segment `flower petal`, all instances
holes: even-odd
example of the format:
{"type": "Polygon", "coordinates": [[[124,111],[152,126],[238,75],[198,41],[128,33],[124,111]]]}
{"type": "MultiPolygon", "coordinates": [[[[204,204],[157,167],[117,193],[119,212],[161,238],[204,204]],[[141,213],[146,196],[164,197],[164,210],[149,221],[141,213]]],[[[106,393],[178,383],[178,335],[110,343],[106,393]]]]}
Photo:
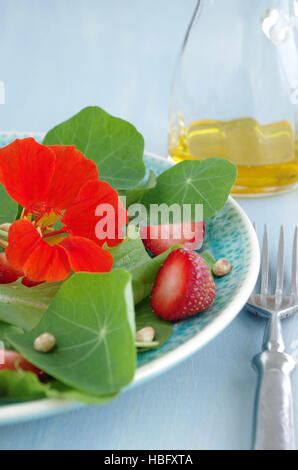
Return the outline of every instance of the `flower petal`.
{"type": "Polygon", "coordinates": [[[71,234],[81,236],[92,240],[101,246],[106,242],[110,247],[118,244],[124,239],[124,233],[122,229],[126,224],[128,220],[127,213],[122,204],[117,193],[108,182],[100,181],[88,181],[80,190],[76,199],[72,205],[65,211],[62,221],[66,226],[66,228],[71,234]],[[99,237],[96,228],[101,219],[105,219],[107,223],[106,236],[99,237]],[[100,205],[104,214],[100,214],[101,210],[100,205]],[[108,211],[106,214],[105,207],[108,211]]]}
{"type": "Polygon", "coordinates": [[[9,245],[6,249],[6,255],[9,262],[14,268],[23,272],[26,277],[32,281],[37,282],[45,281],[50,282],[63,280],[67,278],[70,273],[70,268],[76,272],[108,272],[112,269],[113,260],[112,256],[108,251],[103,249],[92,241],[82,237],[70,236],[66,238],[58,244],[52,246],[43,240],[40,235],[31,222],[27,220],[18,220],[11,225],[8,235],[8,241],[9,245]]]}
{"type": "Polygon", "coordinates": [[[74,236],[70,236],[62,241],[60,244],[66,251],[72,270],[76,272],[91,272],[95,273],[100,272],[108,272],[112,269],[113,259],[111,253],[103,249],[92,241],[82,237],[74,236]]]}
{"type": "Polygon", "coordinates": [[[34,249],[34,248],[39,242],[41,238],[40,235],[34,227],[32,223],[27,220],[16,220],[10,227],[8,234],[8,246],[6,249],[6,255],[9,262],[17,271],[22,271],[25,263],[34,249]]]}
{"type": "Polygon", "coordinates": [[[54,173],[56,156],[53,151],[46,147],[38,143],[32,138],[26,138],[21,140],[17,139],[10,144],[0,149],[0,178],[8,193],[14,200],[24,207],[29,209],[36,205],[43,204],[50,186],[51,180],[54,173]]]}
{"type": "Polygon", "coordinates": [[[47,147],[54,152],[56,157],[55,171],[52,180],[51,185],[47,199],[47,206],[58,209],[65,209],[73,202],[82,186],[89,180],[98,180],[99,175],[96,165],[93,161],[89,160],[79,151],[73,146],[62,146],[56,145],[47,147]]]}
{"type": "Polygon", "coordinates": [[[61,281],[66,279],[70,273],[70,267],[68,259],[64,249],[60,245],[50,246],[44,240],[40,239],[40,241],[26,262],[23,269],[26,277],[35,282],[45,281],[48,282],[61,281]]]}
{"type": "Polygon", "coordinates": [[[6,255],[9,262],[15,269],[23,271],[24,275],[32,281],[37,282],[45,281],[50,282],[63,280],[67,278],[70,272],[70,265],[65,250],[59,245],[51,246],[42,239],[40,235],[31,222],[27,220],[18,220],[11,225],[8,235],[8,246],[6,249],[6,255]]]}

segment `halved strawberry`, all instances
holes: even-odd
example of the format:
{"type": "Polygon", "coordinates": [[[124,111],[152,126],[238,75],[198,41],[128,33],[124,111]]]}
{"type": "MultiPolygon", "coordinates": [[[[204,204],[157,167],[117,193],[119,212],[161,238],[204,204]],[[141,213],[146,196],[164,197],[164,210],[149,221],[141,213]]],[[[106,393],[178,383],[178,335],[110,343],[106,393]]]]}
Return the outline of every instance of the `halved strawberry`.
{"type": "MultiPolygon", "coordinates": [[[[15,282],[17,279],[23,276],[22,272],[15,271],[14,269],[9,263],[4,252],[0,253],[0,284],[7,284],[15,282]]],[[[34,282],[27,278],[28,277],[23,277],[22,281],[21,281],[23,285],[29,288],[36,286],[42,283],[44,281],[40,282],[34,282]]]]}
{"type": "Polygon", "coordinates": [[[166,320],[172,321],[182,319],[191,316],[208,308],[212,303],[215,296],[216,290],[213,278],[207,266],[202,258],[195,252],[180,248],[171,252],[163,264],[158,273],[152,291],[150,301],[153,311],[159,316],[166,320]]]}
{"type": "Polygon", "coordinates": [[[199,249],[202,245],[204,236],[205,228],[204,222],[185,222],[181,224],[158,225],[154,226],[144,226],[140,227],[140,236],[146,248],[155,255],[158,255],[175,245],[180,244],[184,245],[185,248],[191,250],[199,249]]]}
{"type": "Polygon", "coordinates": [[[15,351],[6,350],[0,352],[0,370],[8,369],[13,370],[21,369],[25,371],[30,371],[36,374],[39,379],[42,380],[46,377],[46,373],[32,364],[28,361],[19,353],[15,351]]]}
{"type": "Polygon", "coordinates": [[[8,284],[14,282],[20,277],[23,275],[23,274],[14,270],[7,260],[6,255],[3,251],[1,254],[0,252],[0,284],[8,284]]]}

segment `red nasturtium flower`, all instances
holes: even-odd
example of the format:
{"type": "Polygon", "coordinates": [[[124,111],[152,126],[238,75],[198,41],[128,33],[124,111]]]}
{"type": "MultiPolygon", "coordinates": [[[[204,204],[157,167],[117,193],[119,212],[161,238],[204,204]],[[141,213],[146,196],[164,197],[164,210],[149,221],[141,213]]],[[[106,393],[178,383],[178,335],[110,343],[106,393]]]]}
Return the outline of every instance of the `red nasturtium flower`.
{"type": "Polygon", "coordinates": [[[101,247],[106,241],[109,247],[119,244],[123,237],[122,227],[127,223],[127,214],[120,201],[117,193],[107,182],[99,181],[98,171],[94,162],[85,158],[83,154],[72,146],[45,146],[38,143],[31,137],[20,140],[18,139],[0,150],[0,180],[9,195],[24,208],[21,217],[10,226],[7,240],[8,244],[5,250],[7,260],[14,270],[22,273],[29,280],[35,282],[65,280],[71,271],[106,272],[111,270],[113,261],[111,253],[101,247]],[[99,204],[110,204],[114,209],[115,237],[98,240],[95,234],[95,227],[99,219],[94,213],[99,204]],[[56,231],[52,225],[59,220],[64,225],[56,231]]]}

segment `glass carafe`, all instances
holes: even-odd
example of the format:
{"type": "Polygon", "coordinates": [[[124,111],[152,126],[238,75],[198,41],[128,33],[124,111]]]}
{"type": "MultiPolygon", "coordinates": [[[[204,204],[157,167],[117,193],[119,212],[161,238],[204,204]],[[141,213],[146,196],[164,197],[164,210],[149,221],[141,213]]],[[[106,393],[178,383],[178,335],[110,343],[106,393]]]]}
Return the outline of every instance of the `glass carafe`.
{"type": "Polygon", "coordinates": [[[197,5],[185,38],[175,73],[172,91],[169,126],[169,153],[176,162],[186,159],[203,159],[216,156],[228,158],[238,166],[238,177],[232,193],[244,196],[260,196],[286,190],[296,185],[298,181],[298,70],[297,38],[298,34],[298,0],[200,0],[197,5]]]}

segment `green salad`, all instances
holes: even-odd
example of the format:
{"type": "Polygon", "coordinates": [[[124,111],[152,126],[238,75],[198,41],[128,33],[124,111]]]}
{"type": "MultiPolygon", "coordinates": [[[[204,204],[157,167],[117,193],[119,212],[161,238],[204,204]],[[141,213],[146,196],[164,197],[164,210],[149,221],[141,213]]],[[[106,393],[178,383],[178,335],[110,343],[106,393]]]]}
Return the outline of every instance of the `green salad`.
{"type": "MultiPolygon", "coordinates": [[[[151,169],[147,174],[143,159],[144,139],[132,124],[112,116],[98,107],[89,107],[48,131],[41,145],[32,138],[18,139],[0,150],[0,402],[6,402],[60,397],[92,404],[102,404],[114,398],[134,379],[138,355],[162,346],[172,334],[173,323],[203,311],[211,304],[216,294],[212,271],[215,261],[210,253],[196,251],[201,248],[204,236],[204,221],[214,216],[225,204],[236,178],[236,167],[226,159],[216,157],[201,161],[184,161],[171,167],[158,177],[151,169]],[[158,217],[153,220],[150,208],[161,205],[178,208],[191,207],[187,220],[182,220],[180,225],[193,229],[189,240],[174,231],[179,225],[173,218],[167,222],[165,234],[161,229],[165,224],[158,217]],[[115,210],[114,234],[104,230],[112,218],[108,210],[98,211],[98,204],[107,204],[115,210]],[[193,205],[200,205],[204,210],[199,221],[193,205]],[[141,206],[148,215],[145,221],[137,211],[141,206]],[[149,227],[158,227],[154,237],[148,232],[149,227]]],[[[232,267],[217,261],[217,275],[226,275],[232,267]]]]}

